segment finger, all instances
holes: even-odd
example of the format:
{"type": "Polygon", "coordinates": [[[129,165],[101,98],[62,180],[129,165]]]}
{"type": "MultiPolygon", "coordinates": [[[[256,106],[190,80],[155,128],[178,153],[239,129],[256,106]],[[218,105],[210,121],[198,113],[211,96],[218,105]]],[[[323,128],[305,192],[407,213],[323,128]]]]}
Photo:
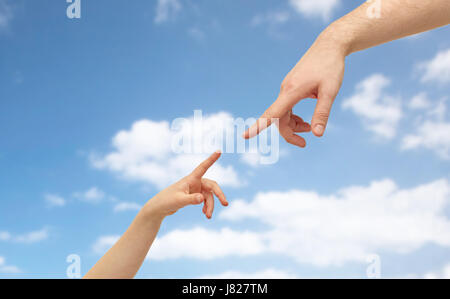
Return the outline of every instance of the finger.
{"type": "Polygon", "coordinates": [[[220,158],[222,152],[218,151],[214,153],[210,156],[210,157],[200,164],[191,174],[197,178],[201,178],[216,161],[220,158]]]}
{"type": "Polygon", "coordinates": [[[280,123],[279,130],[280,134],[286,141],[287,142],[293,145],[298,146],[302,148],[306,147],[306,143],[305,139],[300,136],[297,135],[287,123],[280,123]]]}
{"type": "Polygon", "coordinates": [[[202,192],[202,193],[204,197],[205,198],[204,203],[202,210],[203,214],[205,214],[206,217],[207,207],[207,202],[206,200],[207,194],[206,192],[202,192]]]}
{"type": "Polygon", "coordinates": [[[280,94],[278,98],[264,113],[258,120],[258,121],[249,128],[243,135],[244,138],[247,139],[253,138],[272,125],[276,121],[282,117],[291,109],[293,105],[301,99],[301,95],[300,97],[293,96],[292,94],[284,95],[280,94]]]}
{"type": "Polygon", "coordinates": [[[223,206],[228,206],[229,203],[228,202],[224,193],[220,187],[217,182],[207,179],[203,179],[202,182],[203,186],[207,189],[213,192],[219,200],[223,206]]]}
{"type": "Polygon", "coordinates": [[[199,193],[189,194],[184,194],[183,192],[181,197],[183,202],[184,207],[185,206],[190,205],[198,205],[203,203],[205,199],[203,195],[204,194],[199,193]]]}
{"type": "Polygon", "coordinates": [[[298,124],[305,123],[305,122],[300,116],[293,114],[291,114],[291,119],[293,119],[297,125],[298,124]]]}
{"type": "Polygon", "coordinates": [[[280,125],[280,133],[281,135],[286,141],[287,142],[293,145],[298,146],[302,148],[306,147],[306,143],[305,139],[298,135],[294,133],[292,129],[289,127],[283,126],[282,128],[280,125]]]}
{"type": "MultiPolygon", "coordinates": [[[[294,116],[291,111],[290,113],[289,111],[288,117],[289,115],[289,121],[288,123],[290,128],[293,130],[296,128],[298,121],[294,116]]],[[[300,118],[301,119],[301,123],[304,121],[300,118]]]]}
{"type": "Polygon", "coordinates": [[[244,138],[247,139],[253,138],[273,124],[274,121],[279,119],[283,117],[293,106],[301,100],[310,96],[314,88],[316,88],[316,83],[307,83],[302,85],[295,83],[296,84],[284,83],[286,87],[282,87],[282,89],[277,99],[265,112],[256,123],[247,130],[243,135],[244,138]]]}
{"type": "Polygon", "coordinates": [[[311,125],[307,123],[300,123],[302,124],[297,124],[297,125],[293,130],[294,132],[299,133],[303,133],[310,132],[311,130],[311,125]]]}
{"type": "Polygon", "coordinates": [[[273,118],[268,116],[267,112],[265,112],[257,121],[257,122],[250,127],[243,135],[243,138],[248,139],[250,139],[258,135],[263,131],[272,125],[273,119],[273,118]]]}
{"type": "Polygon", "coordinates": [[[187,194],[189,194],[189,184],[186,182],[182,180],[180,184],[178,186],[178,190],[179,190],[187,194]]]}
{"type": "Polygon", "coordinates": [[[284,136],[285,140],[289,143],[296,146],[303,148],[307,147],[306,146],[306,140],[300,136],[294,133],[291,134],[287,136],[284,136]]]}
{"type": "Polygon", "coordinates": [[[302,118],[296,115],[292,114],[291,117],[291,119],[293,119],[295,123],[292,127],[291,123],[290,125],[293,131],[298,133],[309,132],[311,131],[311,125],[306,122],[304,122],[302,118]]]}
{"type": "Polygon", "coordinates": [[[313,117],[311,123],[313,132],[318,138],[324,135],[325,131],[329,118],[333,103],[337,94],[337,90],[335,91],[332,89],[323,89],[319,92],[318,99],[313,117]]]}
{"type": "Polygon", "coordinates": [[[205,202],[207,203],[206,207],[206,212],[205,214],[208,219],[211,219],[214,209],[214,198],[212,193],[210,192],[205,192],[205,202]]]}

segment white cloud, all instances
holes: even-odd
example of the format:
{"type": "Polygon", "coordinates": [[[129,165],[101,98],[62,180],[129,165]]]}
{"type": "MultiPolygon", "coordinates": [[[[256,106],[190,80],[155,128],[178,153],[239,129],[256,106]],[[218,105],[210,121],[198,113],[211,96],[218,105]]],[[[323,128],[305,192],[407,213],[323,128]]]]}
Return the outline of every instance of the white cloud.
{"type": "Polygon", "coordinates": [[[18,235],[12,238],[13,241],[19,243],[30,244],[39,242],[48,239],[49,235],[49,231],[47,228],[43,228],[43,229],[36,231],[31,232],[20,235],[18,235]]]}
{"type": "MultiPolygon", "coordinates": [[[[428,244],[433,244],[443,247],[450,247],[450,221],[444,213],[450,203],[450,183],[445,179],[439,180],[407,189],[401,189],[391,180],[374,181],[368,186],[353,186],[342,189],[333,194],[323,195],[313,191],[296,190],[281,192],[258,193],[251,202],[240,200],[232,202],[231,206],[219,215],[220,219],[234,222],[254,220],[264,225],[266,229],[255,231],[242,231],[228,228],[214,229],[200,227],[172,231],[156,239],[147,258],[151,260],[189,259],[206,260],[230,257],[245,257],[269,254],[290,257],[296,262],[318,266],[339,266],[349,262],[366,263],[367,257],[380,252],[398,254],[407,254],[415,251],[428,244]]],[[[94,247],[94,251],[99,254],[103,253],[117,241],[118,236],[107,236],[99,238],[94,247]]]]}
{"type": "Polygon", "coordinates": [[[252,202],[235,201],[219,216],[223,219],[234,221],[246,219],[255,219],[269,226],[269,230],[259,235],[269,243],[262,251],[273,252],[293,257],[296,261],[320,266],[337,265],[352,261],[363,262],[369,254],[380,252],[409,253],[428,243],[433,243],[446,247],[450,247],[450,222],[442,212],[450,204],[450,183],[444,179],[434,182],[409,189],[399,189],[393,181],[385,180],[371,183],[368,187],[351,187],[343,189],[332,195],[321,195],[315,192],[296,190],[285,192],[259,193],[252,202]]]}
{"type": "Polygon", "coordinates": [[[118,202],[114,207],[114,212],[118,212],[133,211],[138,211],[141,209],[141,205],[138,204],[133,202],[118,202]]]}
{"type": "Polygon", "coordinates": [[[401,149],[406,150],[416,149],[422,147],[434,151],[441,159],[450,160],[450,122],[446,120],[447,109],[446,104],[446,98],[442,98],[435,106],[428,105],[430,108],[424,111],[424,120],[420,119],[417,125],[416,131],[403,137],[401,144],[401,149]]]}
{"type": "Polygon", "coordinates": [[[268,269],[253,273],[246,273],[238,271],[229,271],[219,274],[211,275],[207,275],[199,278],[202,279],[298,279],[299,277],[293,274],[288,272],[275,269],[268,269]]]}
{"type": "Polygon", "coordinates": [[[9,24],[13,17],[12,9],[11,8],[7,0],[0,0],[0,30],[5,29],[7,28],[9,24]]]}
{"type": "Polygon", "coordinates": [[[390,80],[381,74],[375,74],[360,82],[356,87],[356,91],[351,97],[344,100],[342,106],[346,110],[348,109],[352,111],[360,117],[365,127],[377,135],[383,138],[389,139],[393,138],[396,134],[397,127],[399,122],[402,117],[401,100],[398,98],[385,94],[384,89],[390,85],[390,80]]]}
{"type": "Polygon", "coordinates": [[[47,228],[43,228],[43,229],[26,233],[22,234],[14,235],[9,232],[5,231],[0,232],[0,241],[9,241],[19,243],[30,244],[39,242],[48,239],[49,235],[49,229],[47,228]]]}
{"type": "Polygon", "coordinates": [[[102,236],[97,239],[92,248],[94,253],[99,254],[97,255],[102,255],[106,253],[120,238],[120,236],[116,235],[112,235],[108,236],[102,236]]]}
{"type": "Polygon", "coordinates": [[[11,236],[9,232],[1,231],[0,232],[0,241],[7,241],[11,239],[11,236]]]}
{"type": "Polygon", "coordinates": [[[426,93],[424,92],[422,92],[412,98],[408,105],[410,109],[417,110],[425,109],[430,107],[431,106],[431,102],[426,93]]]}
{"type": "Polygon", "coordinates": [[[260,164],[261,155],[257,153],[246,153],[241,156],[241,161],[246,164],[253,167],[258,167],[260,164]]]}
{"type": "MultiPolygon", "coordinates": [[[[180,125],[179,131],[171,129],[167,121],[156,122],[151,120],[143,120],[135,122],[130,130],[124,130],[117,133],[113,140],[114,151],[102,157],[91,157],[94,167],[111,171],[126,179],[151,183],[161,188],[168,186],[188,174],[210,154],[194,154],[184,153],[176,154],[177,150],[172,143],[176,141],[185,141],[194,152],[212,152],[221,148],[213,146],[211,140],[218,136],[222,137],[229,131],[227,127],[232,117],[227,113],[222,112],[202,118],[200,127],[196,129],[197,123],[193,118],[185,119],[180,125]]],[[[241,185],[241,181],[232,166],[222,166],[220,162],[214,165],[208,172],[206,177],[216,180],[223,186],[232,186],[236,187],[241,185]]]]}
{"type": "Polygon", "coordinates": [[[402,149],[407,150],[423,147],[434,151],[443,159],[450,160],[450,122],[439,122],[427,120],[427,121],[419,125],[418,129],[414,134],[410,134],[404,137],[402,141],[402,149]]]}
{"type": "Polygon", "coordinates": [[[205,40],[206,36],[206,34],[200,29],[196,27],[192,27],[188,29],[188,35],[192,37],[193,38],[198,41],[202,41],[205,40]]]}
{"type": "Polygon", "coordinates": [[[97,187],[93,187],[84,192],[77,192],[73,194],[74,197],[82,201],[93,204],[97,204],[101,202],[105,197],[105,193],[97,187]]]}
{"type": "Polygon", "coordinates": [[[425,274],[424,277],[426,279],[450,279],[450,263],[449,263],[441,270],[437,272],[430,272],[425,274]]]}
{"type": "Polygon", "coordinates": [[[436,121],[440,121],[442,122],[446,120],[447,112],[447,103],[448,99],[449,98],[445,97],[439,100],[434,106],[427,110],[426,111],[427,116],[431,119],[433,119],[436,121]]]}
{"type": "Polygon", "coordinates": [[[272,37],[278,39],[282,39],[286,38],[286,34],[284,30],[281,29],[281,25],[285,24],[291,19],[292,15],[291,12],[279,10],[281,11],[270,11],[266,13],[261,13],[254,16],[250,21],[250,25],[254,27],[264,26],[268,30],[268,34],[272,37]]]}
{"type": "Polygon", "coordinates": [[[53,194],[45,194],[44,197],[44,199],[49,207],[60,207],[65,206],[66,202],[66,201],[63,197],[53,194]]]}
{"type": "Polygon", "coordinates": [[[5,266],[0,266],[0,273],[5,274],[18,274],[23,272],[18,267],[10,265],[3,265],[5,266]]]}
{"type": "Polygon", "coordinates": [[[328,21],[332,16],[333,12],[339,5],[341,1],[339,0],[290,0],[289,2],[292,7],[299,13],[307,17],[321,17],[324,21],[328,21]]]}
{"type": "Polygon", "coordinates": [[[290,16],[289,12],[285,11],[277,11],[275,12],[269,12],[265,14],[259,14],[254,16],[251,21],[251,25],[254,26],[258,26],[264,24],[274,25],[283,24],[289,21],[291,16],[290,16]]]}
{"type": "Polygon", "coordinates": [[[10,265],[7,265],[4,257],[0,256],[0,273],[3,274],[15,274],[23,272],[18,268],[18,267],[10,265]]]}
{"type": "Polygon", "coordinates": [[[158,0],[156,10],[156,15],[154,21],[158,24],[163,23],[167,21],[176,16],[181,9],[182,7],[181,2],[178,0],[158,0]]]}
{"type": "Polygon", "coordinates": [[[205,260],[209,260],[222,257],[231,256],[245,256],[259,254],[263,252],[265,247],[262,238],[258,233],[248,232],[237,232],[227,228],[216,231],[199,227],[194,229],[184,230],[176,230],[171,232],[160,238],[156,239],[150,252],[148,258],[151,260],[160,260],[184,258],[189,258],[205,260]]]}
{"type": "MultiPolygon", "coordinates": [[[[261,152],[256,144],[251,144],[248,149],[246,153],[242,154],[241,153],[240,161],[245,164],[254,168],[261,166],[261,162],[264,157],[264,156],[261,152]]],[[[267,139],[267,131],[263,131],[260,136],[267,139]],[[265,136],[263,137],[263,133],[265,136]]]]}
{"type": "Polygon", "coordinates": [[[435,57],[429,61],[424,62],[419,64],[419,68],[423,73],[421,78],[422,82],[428,82],[432,81],[443,84],[450,83],[450,48],[437,53],[435,57]]]}

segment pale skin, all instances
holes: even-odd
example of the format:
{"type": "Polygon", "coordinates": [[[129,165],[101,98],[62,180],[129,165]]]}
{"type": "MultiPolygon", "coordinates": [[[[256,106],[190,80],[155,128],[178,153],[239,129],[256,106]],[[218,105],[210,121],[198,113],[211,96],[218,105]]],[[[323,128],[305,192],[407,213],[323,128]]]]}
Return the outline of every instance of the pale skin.
{"type": "Polygon", "coordinates": [[[166,217],[174,214],[179,210],[187,206],[203,204],[203,212],[208,219],[211,219],[214,209],[214,194],[223,206],[228,206],[228,202],[224,194],[218,184],[214,181],[203,178],[208,169],[220,158],[221,152],[216,152],[201,164],[190,174],[176,183],[160,192],[145,204],[128,229],[116,243],[96,264],[84,277],[86,279],[129,279],[134,278],[141,266],[158,232],[163,221],[166,217]]]}
{"type": "MultiPolygon", "coordinates": [[[[296,133],[312,132],[315,136],[320,137],[324,135],[333,103],[339,91],[343,81],[346,57],[351,54],[374,46],[450,24],[450,0],[381,0],[381,18],[372,18],[366,13],[372,3],[365,3],[347,15],[333,23],[322,32],[311,47],[286,77],[281,86],[281,90],[277,99],[251,128],[244,133],[244,138],[253,138],[277,120],[280,133],[288,143],[301,147],[306,147],[306,140],[296,133]],[[293,107],[300,101],[307,98],[317,99],[316,108],[310,125],[300,117],[292,113],[293,107]]],[[[159,193],[144,206],[120,240],[108,251],[86,275],[85,278],[133,278],[141,266],[157,234],[164,218],[175,213],[184,206],[204,204],[203,213],[211,219],[214,208],[214,194],[225,207],[229,204],[219,186],[215,182],[202,178],[206,171],[220,158],[220,153],[215,153],[188,176],[159,193]]]]}
{"type": "Polygon", "coordinates": [[[408,36],[431,30],[435,28],[450,24],[450,0],[435,0],[431,1],[417,0],[381,0],[380,13],[379,18],[374,17],[373,10],[376,0],[369,3],[365,3],[347,15],[328,26],[319,36],[314,43],[283,81],[278,98],[264,113],[252,127],[244,133],[243,138],[252,138],[278,120],[277,125],[281,135],[289,143],[302,148],[306,146],[306,140],[297,134],[311,132],[318,137],[322,137],[325,132],[333,104],[343,82],[346,55],[408,36]],[[292,112],[293,107],[300,101],[307,98],[317,99],[315,111],[310,124],[292,112]]]}

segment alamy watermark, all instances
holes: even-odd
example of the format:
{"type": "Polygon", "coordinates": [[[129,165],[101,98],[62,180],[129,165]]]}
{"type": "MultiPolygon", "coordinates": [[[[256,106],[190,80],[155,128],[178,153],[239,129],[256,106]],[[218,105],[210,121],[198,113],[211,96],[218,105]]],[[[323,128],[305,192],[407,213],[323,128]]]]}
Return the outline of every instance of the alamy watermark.
{"type": "MultiPolygon", "coordinates": [[[[368,17],[372,19],[377,19],[381,18],[382,4],[382,0],[368,0],[366,1],[369,5],[366,12],[368,17]]],[[[68,18],[71,19],[80,19],[81,17],[81,0],[66,0],[66,2],[70,4],[67,8],[66,13],[68,18]]]]}
{"type": "Polygon", "coordinates": [[[367,0],[367,2],[369,5],[366,11],[367,17],[371,19],[380,19],[382,15],[382,0],[367,0]]]}
{"type": "MultiPolygon", "coordinates": [[[[263,164],[275,164],[279,159],[280,153],[279,144],[279,135],[277,129],[269,128],[253,138],[247,141],[242,137],[242,133],[253,124],[257,121],[253,118],[248,119],[225,117],[208,117],[204,118],[201,110],[195,110],[193,118],[178,118],[172,121],[171,126],[171,130],[173,134],[171,145],[172,152],[176,154],[205,154],[220,150],[224,153],[233,154],[253,155],[257,159],[256,163],[263,164]]],[[[278,119],[271,119],[271,125],[278,125],[278,119]]]]}
{"type": "Polygon", "coordinates": [[[376,254],[372,254],[367,257],[368,268],[367,266],[366,271],[367,278],[372,279],[380,279],[381,277],[381,258],[380,256],[376,254]]]}
{"type": "Polygon", "coordinates": [[[66,0],[67,3],[70,3],[67,8],[66,13],[67,17],[70,19],[80,19],[81,17],[81,0],[66,0]]]}
{"type": "Polygon", "coordinates": [[[67,278],[72,279],[77,279],[81,278],[81,258],[79,255],[75,254],[69,254],[71,255],[67,256],[66,261],[69,265],[66,270],[66,274],[67,278]]]}

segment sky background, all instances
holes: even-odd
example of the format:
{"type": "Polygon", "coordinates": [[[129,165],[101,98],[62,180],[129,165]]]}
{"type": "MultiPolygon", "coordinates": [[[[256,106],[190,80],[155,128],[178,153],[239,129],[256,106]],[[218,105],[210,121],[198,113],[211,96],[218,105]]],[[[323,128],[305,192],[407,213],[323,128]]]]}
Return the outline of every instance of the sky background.
{"type": "MultiPolygon", "coordinates": [[[[193,116],[194,110],[202,110],[205,120],[210,124],[229,117],[256,118],[276,99],[282,80],[329,22],[358,7],[363,1],[313,0],[175,0],[157,1],[81,0],[81,19],[69,19],[66,14],[67,3],[63,0],[0,0],[0,277],[66,278],[67,255],[80,255],[82,275],[86,273],[129,225],[140,207],[163,187],[181,178],[203,156],[175,155],[168,146],[171,136],[170,123],[176,118],[193,116]]],[[[203,216],[199,207],[186,208],[165,220],[158,237],[138,276],[144,278],[248,277],[294,278],[365,277],[372,255],[379,256],[382,277],[450,277],[450,120],[447,106],[450,87],[450,30],[449,26],[354,54],[347,58],[345,79],[332,111],[329,128],[322,140],[306,133],[307,149],[297,149],[280,140],[281,158],[275,165],[260,165],[240,154],[226,153],[212,174],[223,188],[231,204],[228,208],[218,207],[210,222],[203,216]]],[[[309,122],[314,108],[314,100],[305,100],[296,105],[295,112],[309,122]]]]}

